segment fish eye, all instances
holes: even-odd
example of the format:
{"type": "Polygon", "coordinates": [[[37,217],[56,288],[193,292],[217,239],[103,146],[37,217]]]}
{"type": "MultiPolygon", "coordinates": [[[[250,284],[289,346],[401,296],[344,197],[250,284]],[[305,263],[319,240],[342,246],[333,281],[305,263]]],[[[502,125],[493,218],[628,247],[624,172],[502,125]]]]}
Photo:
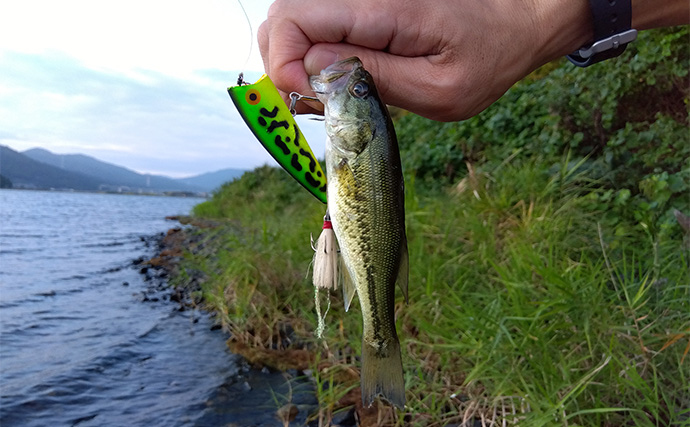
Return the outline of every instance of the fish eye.
{"type": "Polygon", "coordinates": [[[367,83],[363,81],[359,81],[354,84],[351,88],[351,93],[356,97],[361,98],[365,97],[368,93],[369,91],[369,87],[367,83]]]}

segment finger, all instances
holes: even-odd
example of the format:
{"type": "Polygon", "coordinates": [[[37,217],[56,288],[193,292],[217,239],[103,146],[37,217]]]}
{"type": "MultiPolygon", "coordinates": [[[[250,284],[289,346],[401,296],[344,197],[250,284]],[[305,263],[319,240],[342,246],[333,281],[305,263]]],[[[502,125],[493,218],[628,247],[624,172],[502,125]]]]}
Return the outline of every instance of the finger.
{"type": "Polygon", "coordinates": [[[308,75],[304,67],[303,57],[315,43],[335,43],[346,41],[376,49],[384,49],[393,36],[395,20],[390,17],[390,11],[368,5],[367,14],[357,13],[362,7],[355,2],[345,2],[341,0],[278,0],[269,8],[268,48],[261,54],[268,57],[266,70],[277,86],[287,92],[294,91],[305,93],[309,92],[308,75]]]}
{"type": "MultiPolygon", "coordinates": [[[[270,67],[269,62],[270,58],[268,54],[270,43],[269,35],[270,31],[270,23],[267,19],[260,26],[257,33],[257,37],[260,50],[264,64],[264,69],[269,71],[270,67]]],[[[300,101],[295,106],[295,110],[297,114],[322,114],[323,110],[322,104],[315,102],[308,102],[300,101]]],[[[291,100],[289,96],[289,92],[278,90],[281,97],[287,106],[291,106],[291,100]]]]}
{"type": "MultiPolygon", "coordinates": [[[[303,62],[304,55],[312,45],[311,39],[300,26],[299,22],[304,22],[304,15],[319,15],[319,11],[323,11],[323,5],[319,6],[315,0],[302,0],[300,4],[293,0],[278,0],[271,5],[267,20],[266,40],[263,44],[267,47],[262,50],[266,72],[278,88],[288,93],[294,91],[305,94],[309,89],[308,76],[304,69],[303,62]]],[[[316,34],[310,37],[321,38],[318,28],[316,34]]]]}
{"type": "Polygon", "coordinates": [[[269,70],[269,59],[270,59],[268,54],[269,50],[269,31],[270,24],[268,21],[264,21],[259,27],[257,33],[257,39],[261,56],[264,64],[264,70],[269,70]]]}

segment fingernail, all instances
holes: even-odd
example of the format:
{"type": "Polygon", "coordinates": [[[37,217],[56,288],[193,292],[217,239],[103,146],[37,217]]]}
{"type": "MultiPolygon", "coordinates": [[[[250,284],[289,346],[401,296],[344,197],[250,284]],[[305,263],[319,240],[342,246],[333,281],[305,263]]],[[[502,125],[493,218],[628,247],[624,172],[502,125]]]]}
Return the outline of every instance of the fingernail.
{"type": "Polygon", "coordinates": [[[317,75],[325,68],[339,60],[339,54],[327,48],[321,48],[318,46],[314,46],[306,53],[304,60],[304,64],[307,74],[312,75],[317,75]]]}

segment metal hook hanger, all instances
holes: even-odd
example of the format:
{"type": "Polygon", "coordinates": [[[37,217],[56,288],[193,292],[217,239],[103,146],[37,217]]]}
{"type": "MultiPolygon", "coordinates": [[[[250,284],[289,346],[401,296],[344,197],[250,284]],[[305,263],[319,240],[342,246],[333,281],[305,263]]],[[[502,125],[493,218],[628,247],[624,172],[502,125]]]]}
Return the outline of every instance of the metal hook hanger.
{"type": "Polygon", "coordinates": [[[296,92],[291,92],[289,96],[291,100],[289,110],[293,117],[297,114],[295,108],[297,102],[301,100],[315,101],[320,102],[319,98],[303,95],[296,92]]]}

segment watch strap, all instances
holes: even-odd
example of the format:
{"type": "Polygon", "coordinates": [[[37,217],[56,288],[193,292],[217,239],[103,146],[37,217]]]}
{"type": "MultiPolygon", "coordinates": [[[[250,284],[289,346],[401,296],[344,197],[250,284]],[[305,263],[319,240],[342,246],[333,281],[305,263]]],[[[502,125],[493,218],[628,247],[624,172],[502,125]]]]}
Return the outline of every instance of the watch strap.
{"type": "Polygon", "coordinates": [[[590,7],[593,19],[594,41],[591,45],[582,48],[566,57],[574,64],[581,67],[585,67],[593,64],[622,54],[629,42],[635,40],[638,31],[631,29],[632,15],[631,0],[589,0],[590,7]]]}

